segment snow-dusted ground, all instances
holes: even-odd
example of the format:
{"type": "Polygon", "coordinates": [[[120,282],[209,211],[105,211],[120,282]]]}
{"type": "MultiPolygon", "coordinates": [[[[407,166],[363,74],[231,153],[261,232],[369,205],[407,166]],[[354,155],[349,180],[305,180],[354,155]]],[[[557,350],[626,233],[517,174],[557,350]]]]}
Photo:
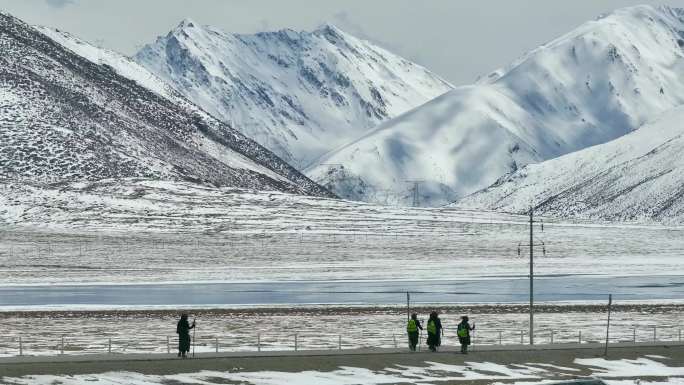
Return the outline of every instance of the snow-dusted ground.
{"type": "MultiPolygon", "coordinates": [[[[259,340],[262,350],[293,350],[295,333],[299,350],[338,349],[341,342],[342,349],[405,346],[405,308],[287,308],[278,309],[251,309],[215,311],[197,310],[191,312],[191,318],[196,317],[198,322],[196,351],[201,352],[214,352],[218,341],[220,351],[256,351],[259,340]]],[[[57,312],[22,312],[0,313],[2,324],[13,325],[0,338],[0,356],[10,356],[19,354],[19,337],[22,337],[23,355],[52,355],[60,353],[61,337],[65,337],[65,354],[107,353],[111,337],[113,353],[163,353],[167,351],[167,337],[172,352],[177,345],[175,330],[177,314],[167,311],[115,311],[85,312],[65,310],[57,312]]],[[[435,306],[442,309],[441,317],[446,333],[443,343],[452,346],[458,344],[454,329],[462,314],[467,312],[477,328],[473,338],[476,345],[515,344],[524,343],[529,343],[528,316],[523,307],[507,306],[489,306],[462,308],[435,306]]],[[[652,342],[655,338],[659,341],[678,341],[684,325],[682,306],[664,305],[635,305],[623,307],[613,312],[611,320],[611,342],[652,342]]],[[[535,343],[546,344],[556,343],[601,342],[605,340],[606,315],[603,309],[596,307],[551,307],[540,308],[535,318],[535,343]]],[[[418,311],[424,321],[428,307],[418,311]]]]}
{"type": "MultiPolygon", "coordinates": [[[[139,180],[110,181],[51,185],[0,184],[0,222],[5,225],[0,242],[0,281],[5,285],[27,284],[122,283],[201,281],[345,280],[405,280],[525,277],[529,270],[525,246],[518,257],[518,243],[527,243],[528,227],[523,216],[450,209],[419,209],[387,207],[277,193],[259,193],[242,190],[209,188],[186,183],[139,180]]],[[[605,223],[562,223],[546,219],[543,232],[536,226],[537,241],[545,241],[546,257],[538,247],[535,268],[539,276],[556,274],[630,276],[683,275],[684,271],[682,228],[643,224],[605,223]]]]}
{"type": "Polygon", "coordinates": [[[132,385],[146,385],[176,383],[191,384],[214,384],[225,383],[258,384],[338,385],[416,383],[421,384],[441,382],[457,383],[463,381],[498,381],[505,383],[523,380],[530,384],[550,379],[576,376],[580,373],[589,373],[590,376],[604,380],[608,385],[619,384],[684,384],[684,368],[680,363],[674,362],[666,357],[654,357],[650,356],[635,359],[607,360],[602,358],[586,359],[578,359],[570,366],[558,366],[541,363],[528,363],[520,365],[507,365],[484,361],[468,361],[461,365],[456,365],[433,362],[417,362],[415,366],[398,365],[377,370],[355,367],[342,367],[333,371],[312,371],[290,372],[268,371],[253,372],[241,371],[237,367],[229,371],[206,371],[168,375],[147,375],[130,372],[111,372],[100,374],[65,376],[42,375],[17,378],[1,378],[9,384],[24,385],[47,385],[51,384],[76,385],[84,384],[109,385],[125,383],[132,385]],[[638,378],[649,378],[648,381],[634,382],[638,378]]]}

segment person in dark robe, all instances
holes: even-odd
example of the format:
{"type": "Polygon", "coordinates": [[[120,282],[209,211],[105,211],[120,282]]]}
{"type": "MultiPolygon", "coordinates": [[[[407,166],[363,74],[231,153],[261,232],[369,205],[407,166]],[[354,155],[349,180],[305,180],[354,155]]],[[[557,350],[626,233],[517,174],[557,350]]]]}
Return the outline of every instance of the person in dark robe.
{"type": "Polygon", "coordinates": [[[188,319],[188,314],[182,314],[180,319],[177,324],[177,328],[176,332],[179,338],[178,357],[186,358],[187,354],[190,350],[191,340],[190,333],[190,329],[195,328],[195,320],[190,326],[188,319]]]}
{"type": "Polygon", "coordinates": [[[438,313],[434,311],[430,313],[426,328],[428,334],[427,343],[430,351],[435,352],[440,343],[439,331],[438,326],[439,320],[437,314],[438,313]]]}

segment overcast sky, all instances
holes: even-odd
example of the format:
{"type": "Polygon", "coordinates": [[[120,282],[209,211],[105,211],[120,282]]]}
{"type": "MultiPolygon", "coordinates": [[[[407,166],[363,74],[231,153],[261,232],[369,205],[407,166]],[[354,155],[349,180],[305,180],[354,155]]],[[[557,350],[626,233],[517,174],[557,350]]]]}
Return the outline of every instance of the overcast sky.
{"type": "Polygon", "coordinates": [[[636,4],[662,4],[684,7],[684,0],[655,1],[599,0],[455,0],[277,0],[0,0],[0,8],[32,24],[46,25],[68,31],[89,41],[131,55],[142,45],[167,32],[183,19],[189,17],[200,23],[219,27],[229,32],[245,33],[286,28],[309,30],[325,22],[331,22],[350,33],[369,40],[427,67],[457,85],[471,83],[478,76],[504,65],[529,50],[570,30],[581,23],[613,9],[636,4]]]}

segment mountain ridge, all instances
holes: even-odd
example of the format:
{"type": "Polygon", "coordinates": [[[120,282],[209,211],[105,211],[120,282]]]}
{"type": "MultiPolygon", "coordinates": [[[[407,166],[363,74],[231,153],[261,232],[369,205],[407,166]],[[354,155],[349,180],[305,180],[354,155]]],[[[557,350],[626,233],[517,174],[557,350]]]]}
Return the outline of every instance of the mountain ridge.
{"type": "Polygon", "coordinates": [[[174,29],[142,48],[135,56],[136,61],[161,78],[189,99],[216,117],[230,124],[299,168],[333,148],[368,130],[383,121],[418,105],[452,88],[450,84],[421,66],[412,63],[366,41],[353,37],[328,22],[310,32],[287,29],[253,34],[231,34],[210,26],[202,26],[193,21],[184,20],[174,29]]]}
{"type": "Polygon", "coordinates": [[[684,102],[684,81],[676,74],[684,72],[684,11],[667,7],[636,6],[620,9],[598,20],[588,22],[536,49],[469,86],[459,87],[409,112],[382,124],[364,137],[325,155],[305,170],[308,175],[342,197],[377,202],[378,192],[390,190],[396,203],[405,204],[412,200],[405,180],[424,180],[421,200],[424,205],[443,205],[488,186],[502,176],[526,165],[543,161],[621,137],[662,113],[684,102]]]}
{"type": "MultiPolygon", "coordinates": [[[[137,177],[193,181],[199,183],[257,189],[269,189],[297,193],[327,196],[332,195],[257,144],[180,97],[168,98],[119,73],[123,68],[131,69],[125,59],[114,57],[112,51],[100,51],[114,66],[94,62],[66,47],[37,29],[8,14],[0,15],[0,45],[4,54],[0,61],[0,112],[0,175],[5,178],[20,179],[35,179],[94,180],[106,178],[137,177]]],[[[98,49],[81,42],[80,49],[93,51],[98,49]]]]}
{"type": "Polygon", "coordinates": [[[513,173],[501,177],[496,183],[453,204],[455,208],[482,209],[521,213],[533,206],[538,214],[566,218],[576,218],[597,220],[684,223],[684,191],[681,185],[684,169],[680,154],[684,149],[684,131],[680,123],[684,118],[684,106],[679,106],[665,113],[634,131],[613,141],[594,146],[537,164],[531,164],[513,173]]]}

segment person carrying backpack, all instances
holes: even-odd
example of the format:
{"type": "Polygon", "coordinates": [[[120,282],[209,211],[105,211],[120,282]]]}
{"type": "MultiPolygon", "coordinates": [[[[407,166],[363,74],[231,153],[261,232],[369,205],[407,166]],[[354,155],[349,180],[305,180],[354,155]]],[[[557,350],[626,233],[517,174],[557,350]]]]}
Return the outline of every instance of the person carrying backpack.
{"type": "Polygon", "coordinates": [[[409,340],[409,345],[410,351],[416,351],[416,347],[418,343],[419,335],[419,330],[423,330],[423,327],[421,325],[416,313],[413,313],[407,324],[407,332],[409,340]]]}
{"type": "Polygon", "coordinates": [[[430,351],[435,352],[440,344],[440,337],[438,333],[441,331],[441,324],[438,318],[436,311],[431,312],[428,320],[426,329],[428,334],[427,343],[429,347],[430,351]]]}
{"type": "Polygon", "coordinates": [[[469,320],[468,316],[462,316],[462,321],[458,324],[457,329],[457,333],[460,345],[461,345],[461,354],[467,354],[468,345],[472,344],[471,343],[471,331],[475,330],[475,326],[473,323],[472,327],[468,322],[469,320]]]}

